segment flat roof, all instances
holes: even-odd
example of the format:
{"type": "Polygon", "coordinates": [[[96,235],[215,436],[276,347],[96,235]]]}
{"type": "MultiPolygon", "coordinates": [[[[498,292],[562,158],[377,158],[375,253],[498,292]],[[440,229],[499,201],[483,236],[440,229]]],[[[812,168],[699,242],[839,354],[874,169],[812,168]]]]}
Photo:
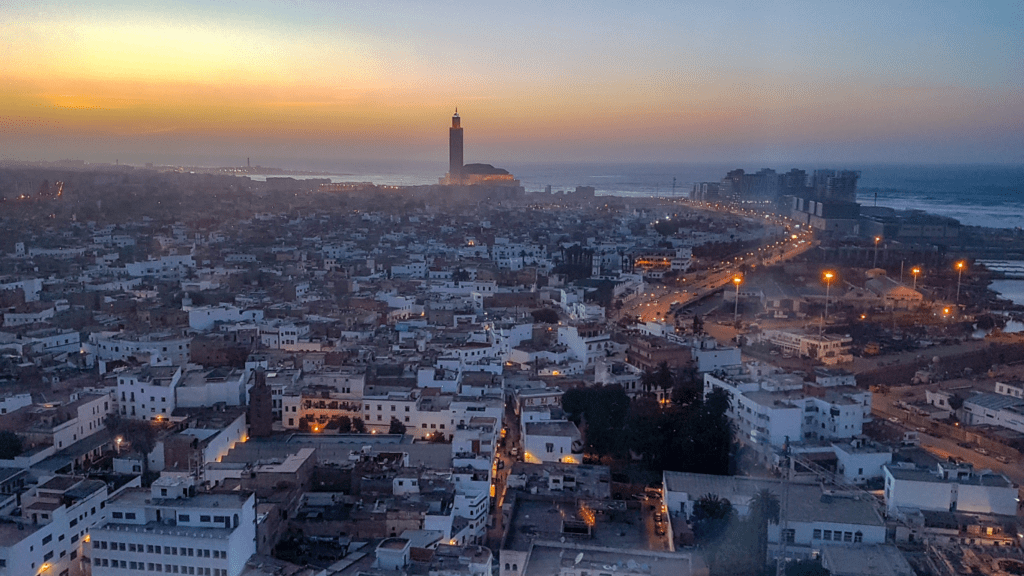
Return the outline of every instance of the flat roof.
{"type": "Polygon", "coordinates": [[[541,421],[537,422],[529,422],[525,423],[525,435],[550,436],[566,436],[570,437],[574,436],[578,437],[580,433],[576,425],[568,421],[541,421]]]}
{"type": "Polygon", "coordinates": [[[150,506],[155,507],[160,506],[180,509],[185,508],[211,508],[216,507],[229,510],[241,509],[252,494],[251,492],[229,492],[199,493],[187,498],[153,498],[151,488],[128,488],[107,502],[111,505],[134,506],[143,507],[150,506]]]}
{"type": "Polygon", "coordinates": [[[938,483],[954,483],[968,485],[1009,488],[1013,488],[1013,483],[1003,475],[994,473],[982,474],[972,472],[969,476],[952,479],[942,479],[934,468],[915,468],[887,465],[882,466],[895,478],[899,480],[938,483]]]}
{"type": "Polygon", "coordinates": [[[916,573],[902,554],[894,545],[865,545],[852,547],[846,546],[825,545],[821,547],[822,564],[828,568],[833,576],[915,576],[916,573]]]}
{"type": "Polygon", "coordinates": [[[688,552],[676,553],[630,549],[625,546],[610,548],[567,542],[545,542],[533,544],[523,572],[523,576],[546,576],[563,573],[563,569],[570,569],[575,566],[591,574],[615,573],[616,569],[635,573],[638,572],[652,576],[689,576],[693,574],[707,574],[707,567],[701,555],[688,552]]]}
{"type": "MultiPolygon", "coordinates": [[[[878,526],[885,525],[877,511],[875,499],[865,500],[839,495],[827,497],[819,485],[790,484],[788,489],[787,514],[789,519],[795,521],[813,521],[878,526]]],[[[734,505],[743,506],[761,489],[769,490],[782,500],[784,491],[780,480],[732,476],[724,476],[666,471],[664,475],[664,491],[686,493],[692,501],[706,494],[715,494],[722,498],[730,500],[734,505]]]]}
{"type": "Polygon", "coordinates": [[[553,501],[550,495],[535,500],[520,493],[516,498],[503,548],[521,551],[527,551],[534,541],[558,541],[563,537],[568,540],[583,539],[592,545],[641,550],[665,550],[667,543],[664,537],[654,536],[651,540],[649,531],[637,529],[643,525],[642,509],[628,509],[626,501],[608,501],[604,500],[586,501],[573,498],[553,501]],[[580,512],[584,504],[594,511],[595,517],[590,536],[563,533],[563,525],[567,522],[583,526],[585,523],[580,512]]]}
{"type": "Polygon", "coordinates": [[[29,523],[21,520],[22,519],[15,520],[8,518],[0,519],[0,546],[9,547],[14,545],[31,535],[42,527],[42,525],[29,523]]]}

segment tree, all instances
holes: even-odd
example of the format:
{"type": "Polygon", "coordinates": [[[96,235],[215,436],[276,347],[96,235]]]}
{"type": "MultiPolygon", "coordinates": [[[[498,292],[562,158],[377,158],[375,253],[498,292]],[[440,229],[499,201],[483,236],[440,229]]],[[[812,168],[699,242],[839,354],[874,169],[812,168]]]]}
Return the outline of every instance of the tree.
{"type": "Polygon", "coordinates": [[[404,435],[406,431],[406,426],[400,421],[396,418],[392,417],[390,421],[389,427],[388,434],[404,435]]]}
{"type": "Polygon", "coordinates": [[[955,412],[962,408],[964,403],[964,399],[957,394],[953,394],[948,398],[948,403],[951,409],[955,412]]]}
{"type": "Polygon", "coordinates": [[[460,267],[453,271],[452,276],[453,282],[461,282],[470,280],[470,273],[462,268],[460,267]]]}
{"type": "Polygon", "coordinates": [[[0,459],[12,459],[21,454],[23,450],[23,446],[21,438],[16,434],[10,431],[0,431],[0,459]]]}
{"type": "Polygon", "coordinates": [[[675,376],[672,370],[664,360],[658,366],[655,376],[655,384],[663,393],[672,388],[675,380],[675,376]]]}
{"type": "Polygon", "coordinates": [[[111,433],[122,438],[127,441],[132,452],[140,456],[142,460],[143,479],[149,474],[148,464],[148,458],[155,448],[158,430],[154,424],[147,420],[136,420],[123,418],[115,413],[111,413],[105,419],[106,426],[111,433]]]}
{"type": "Polygon", "coordinates": [[[339,433],[346,433],[350,431],[352,427],[352,419],[348,416],[343,415],[337,418],[339,433]]]}
{"type": "Polygon", "coordinates": [[[681,405],[688,405],[698,401],[703,391],[702,381],[697,371],[696,365],[692,361],[684,367],[676,370],[673,386],[672,400],[674,404],[681,405]]]}
{"type": "Polygon", "coordinates": [[[554,310],[549,308],[545,308],[532,311],[531,314],[536,322],[551,324],[557,324],[559,320],[558,313],[554,310]]]}
{"type": "Polygon", "coordinates": [[[767,560],[767,535],[769,523],[778,524],[780,519],[781,507],[778,497],[768,489],[763,488],[754,495],[749,504],[749,521],[753,524],[753,528],[756,532],[757,552],[753,559],[753,568],[757,570],[762,569],[767,560]]]}
{"type": "Polygon", "coordinates": [[[701,497],[694,503],[690,520],[693,527],[695,539],[705,544],[710,543],[718,539],[725,531],[733,517],[735,510],[728,499],[721,498],[717,495],[709,493],[701,497]]]}
{"type": "Polygon", "coordinates": [[[356,417],[352,421],[352,430],[357,433],[365,433],[366,429],[365,424],[362,418],[356,417]]]}
{"type": "Polygon", "coordinates": [[[580,426],[585,440],[584,444],[587,451],[598,456],[621,454],[627,447],[625,440],[625,426],[630,407],[630,401],[622,387],[618,385],[579,387],[566,391],[562,399],[563,408],[573,422],[580,426]]]}

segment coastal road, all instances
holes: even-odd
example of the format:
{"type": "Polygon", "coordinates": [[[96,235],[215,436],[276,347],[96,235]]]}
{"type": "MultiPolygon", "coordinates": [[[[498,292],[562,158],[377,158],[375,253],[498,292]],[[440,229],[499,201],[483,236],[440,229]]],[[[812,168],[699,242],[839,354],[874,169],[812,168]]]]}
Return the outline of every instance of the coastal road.
{"type": "Polygon", "coordinates": [[[727,262],[724,269],[713,271],[706,277],[681,290],[667,287],[656,287],[645,293],[638,302],[620,312],[628,317],[640,317],[640,321],[654,321],[666,318],[672,306],[686,307],[729,285],[739,273],[743,265],[772,265],[795,258],[818,245],[810,232],[803,232],[795,239],[790,238],[782,245],[772,244],[749,252],[745,255],[735,257],[731,262],[727,262]]]}

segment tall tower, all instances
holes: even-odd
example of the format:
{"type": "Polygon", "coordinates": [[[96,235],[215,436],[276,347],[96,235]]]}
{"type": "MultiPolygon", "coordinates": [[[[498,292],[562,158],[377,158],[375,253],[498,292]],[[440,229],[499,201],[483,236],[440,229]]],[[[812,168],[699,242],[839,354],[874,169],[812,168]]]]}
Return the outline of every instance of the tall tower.
{"type": "Polygon", "coordinates": [[[247,416],[249,425],[249,437],[269,437],[272,432],[272,393],[266,381],[266,372],[262,367],[256,369],[254,373],[255,381],[254,385],[249,392],[249,403],[247,416]]]}
{"type": "Polygon", "coordinates": [[[456,109],[452,119],[452,125],[450,129],[449,140],[449,151],[450,159],[449,178],[454,181],[461,181],[463,169],[463,130],[460,124],[460,118],[456,109]]]}

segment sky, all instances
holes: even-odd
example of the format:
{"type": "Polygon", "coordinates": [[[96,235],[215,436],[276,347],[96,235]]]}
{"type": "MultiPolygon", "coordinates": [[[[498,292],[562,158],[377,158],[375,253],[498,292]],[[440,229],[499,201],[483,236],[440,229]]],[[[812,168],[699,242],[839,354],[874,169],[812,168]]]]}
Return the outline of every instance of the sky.
{"type": "Polygon", "coordinates": [[[206,165],[241,165],[248,156],[264,166],[341,166],[352,160],[436,161],[444,171],[450,117],[457,106],[465,129],[466,162],[609,162],[818,161],[916,163],[1024,163],[1024,2],[912,1],[590,2],[260,1],[6,1],[0,4],[0,158],[8,159],[206,165]]]}

